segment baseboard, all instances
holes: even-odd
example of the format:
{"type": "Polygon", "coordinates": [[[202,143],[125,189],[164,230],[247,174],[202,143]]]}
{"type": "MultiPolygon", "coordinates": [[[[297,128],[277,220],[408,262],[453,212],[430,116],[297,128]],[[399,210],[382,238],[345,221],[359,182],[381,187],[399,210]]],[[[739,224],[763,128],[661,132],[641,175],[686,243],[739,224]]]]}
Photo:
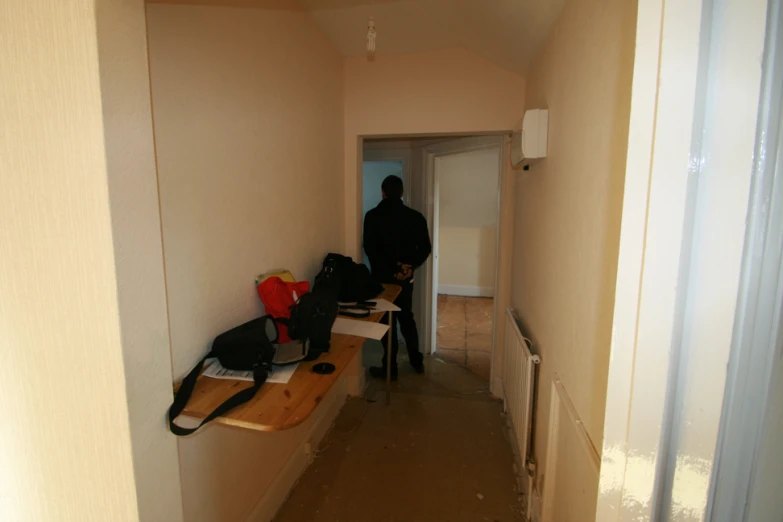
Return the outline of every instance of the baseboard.
{"type": "Polygon", "coordinates": [[[492,395],[501,400],[505,402],[505,394],[503,388],[503,384],[502,379],[498,378],[493,378],[490,392],[491,390],[492,395]]]}
{"type": "MultiPolygon", "coordinates": [[[[347,398],[347,377],[343,377],[335,383],[317,409],[323,409],[321,415],[315,422],[313,426],[303,439],[300,447],[296,449],[290,459],[272,482],[244,522],[267,522],[271,521],[285,502],[296,483],[312,461],[313,453],[334,422],[347,398]]],[[[318,415],[317,411],[312,415],[318,415]]]]}
{"type": "MultiPolygon", "coordinates": [[[[524,522],[541,522],[541,504],[540,499],[535,499],[536,493],[534,490],[535,474],[530,472],[526,463],[522,463],[522,458],[519,453],[517,445],[512,443],[511,446],[514,461],[513,466],[518,490],[523,497],[522,510],[521,516],[524,522]]],[[[506,414],[506,427],[507,431],[506,435],[509,441],[515,440],[515,433],[509,417],[506,414]]],[[[506,406],[504,400],[504,411],[506,406]]]]}
{"type": "Polygon", "coordinates": [[[541,497],[537,490],[533,487],[533,492],[529,500],[530,504],[530,507],[528,511],[530,515],[530,522],[542,522],[542,504],[541,497]]]}
{"type": "Polygon", "coordinates": [[[448,295],[472,297],[494,297],[494,288],[492,287],[464,286],[456,285],[438,285],[438,293],[442,295],[448,295]]]}
{"type": "Polygon", "coordinates": [[[363,374],[358,375],[346,377],[346,383],[347,395],[350,397],[363,397],[367,386],[366,376],[363,374]]]}

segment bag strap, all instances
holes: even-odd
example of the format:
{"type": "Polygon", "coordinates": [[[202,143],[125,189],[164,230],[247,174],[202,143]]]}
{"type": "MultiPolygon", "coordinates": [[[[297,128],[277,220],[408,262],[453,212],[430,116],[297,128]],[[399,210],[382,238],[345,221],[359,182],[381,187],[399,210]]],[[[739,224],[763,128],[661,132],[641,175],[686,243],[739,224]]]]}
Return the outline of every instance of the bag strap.
{"type": "Polygon", "coordinates": [[[355,318],[364,318],[368,317],[375,312],[374,308],[376,304],[364,301],[366,302],[359,302],[354,305],[339,305],[338,310],[338,315],[355,318]]]}
{"type": "Polygon", "coordinates": [[[347,317],[356,318],[366,318],[370,316],[371,312],[370,310],[366,309],[356,311],[352,311],[356,309],[346,309],[340,308],[338,311],[338,315],[347,317]]]}
{"type": "Polygon", "coordinates": [[[181,385],[175,396],[173,403],[168,412],[169,426],[172,433],[178,436],[185,436],[193,433],[205,424],[238,406],[247,402],[252,399],[267,379],[268,371],[264,366],[258,366],[253,370],[254,378],[253,386],[239,391],[221,404],[194,428],[184,428],[175,424],[174,420],[181,414],[192,394],[204,363],[209,358],[214,357],[214,353],[210,351],[183,380],[181,385]]]}

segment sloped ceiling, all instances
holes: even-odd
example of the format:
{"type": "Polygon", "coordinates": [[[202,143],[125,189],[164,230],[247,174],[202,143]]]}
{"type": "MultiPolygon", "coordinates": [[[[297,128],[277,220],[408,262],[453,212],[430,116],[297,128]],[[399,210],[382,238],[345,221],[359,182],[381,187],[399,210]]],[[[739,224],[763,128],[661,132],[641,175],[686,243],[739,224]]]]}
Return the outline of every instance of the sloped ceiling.
{"type": "Polygon", "coordinates": [[[374,17],[377,31],[377,56],[411,53],[458,47],[474,52],[501,66],[525,76],[563,6],[566,0],[146,0],[151,3],[162,3],[249,7],[264,9],[308,10],[344,56],[362,56],[366,55],[365,40],[369,16],[374,17]]]}
{"type": "Polygon", "coordinates": [[[364,56],[366,28],[369,16],[373,16],[377,26],[377,55],[413,53],[453,47],[461,47],[479,54],[501,66],[523,75],[527,72],[561,10],[565,0],[389,0],[381,1],[359,0],[300,0],[345,56],[364,56]]]}

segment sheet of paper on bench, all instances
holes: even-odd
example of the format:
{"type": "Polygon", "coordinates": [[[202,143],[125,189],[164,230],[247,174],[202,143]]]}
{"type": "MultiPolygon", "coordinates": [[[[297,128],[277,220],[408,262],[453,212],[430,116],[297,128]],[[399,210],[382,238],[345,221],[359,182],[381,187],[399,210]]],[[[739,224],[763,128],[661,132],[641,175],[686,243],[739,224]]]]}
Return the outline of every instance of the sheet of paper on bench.
{"type": "Polygon", "coordinates": [[[379,324],[367,321],[362,321],[349,319],[338,317],[335,321],[332,330],[333,333],[337,333],[367,338],[371,339],[380,340],[388,330],[388,325],[379,324]]]}
{"type": "MultiPolygon", "coordinates": [[[[216,358],[213,363],[204,371],[203,376],[221,379],[230,379],[248,381],[253,381],[253,371],[235,371],[224,368],[216,358]]],[[[274,366],[272,372],[268,377],[266,383],[274,383],[285,384],[289,381],[297,367],[298,363],[286,366],[274,366]]]]}
{"type": "MultiPolygon", "coordinates": [[[[372,312],[385,312],[389,311],[396,312],[400,311],[400,308],[386,299],[375,299],[366,301],[369,303],[375,303],[375,306],[372,310],[372,312]]],[[[349,307],[358,304],[354,302],[349,303],[338,303],[342,306],[349,307]]]]}

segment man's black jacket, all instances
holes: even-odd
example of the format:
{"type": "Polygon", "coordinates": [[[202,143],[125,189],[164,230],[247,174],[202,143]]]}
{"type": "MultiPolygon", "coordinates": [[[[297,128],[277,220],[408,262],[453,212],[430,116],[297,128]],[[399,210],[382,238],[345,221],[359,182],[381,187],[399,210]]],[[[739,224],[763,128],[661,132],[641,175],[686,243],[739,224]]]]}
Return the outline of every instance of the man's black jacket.
{"type": "Polygon", "coordinates": [[[422,214],[408,207],[399,199],[386,198],[375,208],[367,212],[364,223],[364,248],[370,261],[372,272],[381,282],[395,282],[394,275],[400,271],[398,263],[409,264],[415,269],[422,265],[431,253],[432,248],[426,220],[422,214]]]}

